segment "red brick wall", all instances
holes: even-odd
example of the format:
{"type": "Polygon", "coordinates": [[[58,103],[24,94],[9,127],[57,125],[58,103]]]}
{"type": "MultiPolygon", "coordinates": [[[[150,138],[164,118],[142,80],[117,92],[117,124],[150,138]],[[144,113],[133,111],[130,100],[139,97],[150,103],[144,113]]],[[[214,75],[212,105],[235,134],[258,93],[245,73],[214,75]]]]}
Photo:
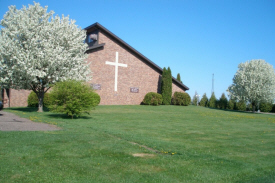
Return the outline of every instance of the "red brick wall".
{"type": "Polygon", "coordinates": [[[174,92],[186,92],[173,83],[172,86],[172,94],[173,96],[174,92]]]}
{"type": "MultiPolygon", "coordinates": [[[[125,49],[119,44],[117,42],[101,32],[99,32],[99,44],[105,43],[104,49],[90,53],[87,60],[91,63],[90,67],[92,71],[92,79],[89,83],[97,84],[101,84],[101,90],[97,90],[97,92],[101,97],[100,105],[136,105],[141,103],[146,93],[151,92],[158,92],[158,86],[160,74],[140,59],[125,49]],[[115,75],[115,66],[106,64],[105,61],[115,62],[116,56],[116,51],[119,54],[118,59],[119,63],[127,64],[127,67],[118,67],[118,80],[117,91],[118,92],[114,91],[115,75]],[[139,93],[130,93],[130,87],[139,87],[139,93]]],[[[178,91],[185,92],[174,84],[173,85],[173,92],[178,91]]]]}
{"type": "Polygon", "coordinates": [[[26,107],[28,105],[27,102],[28,95],[29,95],[31,91],[27,90],[20,90],[10,89],[10,99],[11,99],[9,103],[9,97],[8,97],[5,89],[4,96],[4,106],[5,108],[10,107],[26,107]]]}
{"type": "MultiPolygon", "coordinates": [[[[104,48],[97,51],[93,51],[88,54],[88,59],[92,73],[92,79],[89,83],[97,84],[101,84],[101,90],[95,90],[101,97],[100,105],[137,105],[141,103],[145,95],[149,92],[158,92],[159,82],[160,77],[161,73],[159,73],[136,56],[134,55],[114,40],[103,33],[99,31],[99,44],[105,43],[104,48]],[[115,62],[116,58],[116,52],[118,52],[118,62],[120,63],[127,64],[127,67],[118,67],[118,79],[117,92],[114,91],[115,75],[115,66],[111,65],[106,65],[105,61],[115,62]],[[139,88],[139,93],[130,93],[130,87],[135,87],[139,88]]],[[[26,90],[15,90],[11,89],[11,98],[10,107],[14,107],[27,106],[27,98],[30,92],[26,90]]],[[[176,91],[185,92],[173,83],[172,88],[173,93],[176,91]]],[[[3,106],[8,108],[8,102],[3,106]]],[[[7,96],[4,97],[7,99],[7,96]]]]}

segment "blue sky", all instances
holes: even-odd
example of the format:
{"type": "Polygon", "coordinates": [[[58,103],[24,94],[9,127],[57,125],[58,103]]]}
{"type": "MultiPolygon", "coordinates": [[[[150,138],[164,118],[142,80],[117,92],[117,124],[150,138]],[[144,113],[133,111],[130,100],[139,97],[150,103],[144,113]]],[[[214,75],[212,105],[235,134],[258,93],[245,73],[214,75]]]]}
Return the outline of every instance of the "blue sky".
{"type": "MultiPolygon", "coordinates": [[[[226,90],[231,83],[232,85],[232,79],[237,70],[238,64],[253,59],[262,59],[274,66],[275,64],[275,0],[269,0],[187,0],[170,1],[136,0],[100,0],[95,1],[91,0],[66,1],[62,0],[42,0],[38,1],[43,7],[47,5],[49,10],[53,10],[58,15],[69,15],[71,19],[76,20],[76,24],[84,28],[96,22],[101,24],[137,50],[162,68],[170,66],[174,77],[179,73],[184,84],[190,88],[188,92],[192,98],[196,90],[202,96],[204,92],[210,98],[212,87],[212,73],[215,78],[214,85],[214,91],[218,99],[224,91],[227,95],[226,90]]],[[[8,6],[12,5],[16,5],[17,9],[21,9],[23,5],[33,4],[33,0],[0,0],[0,15],[1,19],[8,10],[8,6]]]]}

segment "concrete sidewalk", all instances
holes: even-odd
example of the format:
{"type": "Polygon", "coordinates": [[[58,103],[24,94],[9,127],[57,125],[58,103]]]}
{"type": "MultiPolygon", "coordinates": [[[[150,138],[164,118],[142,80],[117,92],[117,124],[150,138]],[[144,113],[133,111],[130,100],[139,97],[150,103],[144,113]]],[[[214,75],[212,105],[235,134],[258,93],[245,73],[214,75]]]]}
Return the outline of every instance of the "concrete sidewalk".
{"type": "Polygon", "coordinates": [[[20,117],[14,114],[3,111],[0,111],[0,131],[47,131],[60,130],[60,128],[54,125],[42,123],[34,122],[30,120],[23,118],[20,117]]]}

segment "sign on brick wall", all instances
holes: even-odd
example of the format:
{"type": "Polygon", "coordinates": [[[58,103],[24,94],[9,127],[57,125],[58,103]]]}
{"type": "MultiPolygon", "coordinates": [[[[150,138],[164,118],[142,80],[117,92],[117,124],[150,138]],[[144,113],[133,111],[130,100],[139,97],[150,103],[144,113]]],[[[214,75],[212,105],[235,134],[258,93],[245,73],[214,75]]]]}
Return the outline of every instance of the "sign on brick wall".
{"type": "Polygon", "coordinates": [[[131,93],[139,93],[139,88],[137,87],[131,87],[130,90],[131,93]]]}
{"type": "Polygon", "coordinates": [[[95,90],[101,90],[101,85],[99,84],[91,84],[90,86],[95,90]]]}

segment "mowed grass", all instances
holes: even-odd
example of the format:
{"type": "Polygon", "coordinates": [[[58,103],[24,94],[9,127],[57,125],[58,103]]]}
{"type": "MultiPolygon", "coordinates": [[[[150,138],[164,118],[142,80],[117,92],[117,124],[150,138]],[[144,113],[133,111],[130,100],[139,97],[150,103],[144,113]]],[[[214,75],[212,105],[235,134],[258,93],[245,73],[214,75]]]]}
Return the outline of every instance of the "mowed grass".
{"type": "Polygon", "coordinates": [[[232,111],[218,110],[193,106],[184,107],[178,106],[99,106],[89,115],[73,120],[65,116],[48,112],[38,113],[28,108],[20,108],[5,110],[39,122],[44,122],[57,125],[63,129],[59,131],[15,132],[6,132],[0,131],[0,182],[115,182],[275,182],[275,116],[232,111]],[[137,153],[150,154],[150,156],[134,157],[137,153]]]}

